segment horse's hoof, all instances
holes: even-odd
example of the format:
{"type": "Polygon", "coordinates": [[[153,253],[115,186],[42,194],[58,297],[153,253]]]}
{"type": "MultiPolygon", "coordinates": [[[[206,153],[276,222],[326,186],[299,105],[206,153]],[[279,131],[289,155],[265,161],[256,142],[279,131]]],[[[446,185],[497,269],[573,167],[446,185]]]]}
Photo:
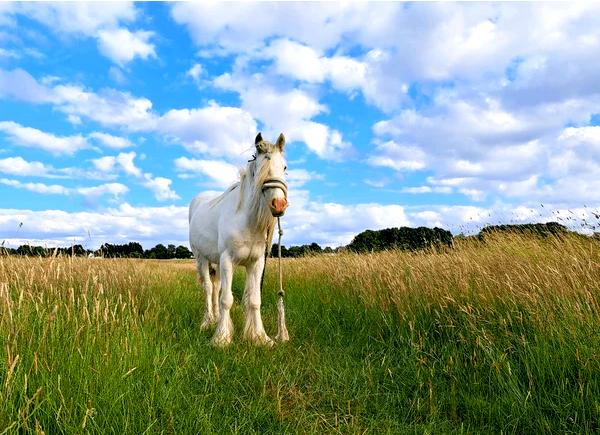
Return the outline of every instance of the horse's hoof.
{"type": "Polygon", "coordinates": [[[267,335],[265,334],[258,337],[257,337],[253,340],[254,344],[267,347],[272,347],[276,343],[267,335]]]}
{"type": "Polygon", "coordinates": [[[230,334],[218,333],[216,333],[213,337],[211,341],[212,345],[216,347],[224,347],[228,346],[231,342],[232,339],[230,334]]]}
{"type": "Polygon", "coordinates": [[[201,330],[206,330],[210,328],[215,322],[214,319],[204,319],[201,324],[200,326],[201,330]]]}

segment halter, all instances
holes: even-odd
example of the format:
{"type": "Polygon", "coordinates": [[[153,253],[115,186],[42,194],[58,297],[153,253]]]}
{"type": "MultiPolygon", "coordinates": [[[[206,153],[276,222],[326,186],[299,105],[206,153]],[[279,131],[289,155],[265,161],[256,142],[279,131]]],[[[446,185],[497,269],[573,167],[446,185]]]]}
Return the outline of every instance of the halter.
{"type": "Polygon", "coordinates": [[[279,177],[270,177],[265,180],[262,186],[262,190],[264,193],[264,191],[269,189],[278,188],[282,190],[286,199],[287,199],[288,193],[288,188],[287,184],[284,179],[283,179],[279,177]]]}

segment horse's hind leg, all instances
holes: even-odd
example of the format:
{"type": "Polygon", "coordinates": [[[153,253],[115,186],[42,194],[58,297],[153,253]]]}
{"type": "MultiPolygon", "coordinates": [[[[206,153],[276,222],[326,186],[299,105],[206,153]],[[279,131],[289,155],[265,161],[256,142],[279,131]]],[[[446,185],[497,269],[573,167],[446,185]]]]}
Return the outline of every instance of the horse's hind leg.
{"type": "Polygon", "coordinates": [[[197,267],[201,282],[205,295],[205,311],[201,325],[201,329],[206,329],[212,325],[215,321],[215,319],[212,300],[213,300],[213,288],[209,268],[210,264],[207,259],[201,257],[197,259],[197,267]]]}
{"type": "Polygon", "coordinates": [[[226,251],[221,254],[219,263],[221,284],[220,305],[219,319],[217,325],[212,341],[215,346],[224,346],[230,344],[233,334],[233,324],[230,315],[230,310],[233,304],[232,284],[233,272],[233,263],[229,255],[226,251]]]}
{"type": "Polygon", "coordinates": [[[216,322],[218,321],[219,315],[219,297],[221,284],[220,277],[220,273],[219,266],[211,264],[210,267],[210,273],[212,284],[212,300],[213,314],[216,322]]]}

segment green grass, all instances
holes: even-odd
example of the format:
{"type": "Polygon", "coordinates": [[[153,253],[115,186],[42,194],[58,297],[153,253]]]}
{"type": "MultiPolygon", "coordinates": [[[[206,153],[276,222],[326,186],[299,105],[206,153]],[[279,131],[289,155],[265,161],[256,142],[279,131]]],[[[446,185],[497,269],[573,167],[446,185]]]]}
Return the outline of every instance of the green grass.
{"type": "MultiPolygon", "coordinates": [[[[600,431],[600,325],[598,308],[600,273],[598,245],[581,240],[552,244],[515,239],[504,245],[466,245],[446,254],[407,254],[396,252],[363,256],[348,255],[286,260],[286,305],[291,342],[268,349],[253,346],[241,340],[242,312],[240,305],[243,272],[235,275],[233,319],[236,330],[233,344],[224,350],[210,347],[211,331],[200,331],[202,300],[191,262],[69,259],[0,259],[0,433],[44,432],[48,434],[75,433],[336,433],[591,433],[600,431]]],[[[275,336],[275,276],[272,269],[266,276],[263,300],[263,316],[267,331],[275,336]]]]}

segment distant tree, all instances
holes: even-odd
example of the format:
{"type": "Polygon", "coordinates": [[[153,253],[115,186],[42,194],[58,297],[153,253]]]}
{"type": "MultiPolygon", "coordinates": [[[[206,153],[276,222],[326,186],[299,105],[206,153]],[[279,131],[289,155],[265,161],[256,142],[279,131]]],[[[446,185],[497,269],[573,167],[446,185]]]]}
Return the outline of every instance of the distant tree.
{"type": "Polygon", "coordinates": [[[17,248],[16,252],[18,255],[29,256],[37,256],[44,257],[48,256],[48,252],[45,247],[37,246],[26,245],[22,245],[17,248]]]}
{"type": "Polygon", "coordinates": [[[561,235],[569,233],[568,228],[563,225],[556,222],[546,222],[548,223],[522,224],[514,224],[492,225],[484,227],[478,235],[479,240],[484,240],[486,235],[507,233],[532,235],[542,237],[561,235]]]}
{"type": "Polygon", "coordinates": [[[0,246],[0,255],[5,256],[11,255],[15,255],[17,254],[17,250],[13,248],[8,247],[0,246]]]}
{"type": "Polygon", "coordinates": [[[180,245],[176,248],[175,253],[175,258],[180,259],[188,259],[193,257],[193,255],[191,251],[186,247],[182,245],[180,245]]]}
{"type": "Polygon", "coordinates": [[[166,247],[162,244],[159,244],[144,253],[146,258],[163,259],[168,259],[168,251],[166,247]]]}
{"type": "Polygon", "coordinates": [[[438,228],[417,227],[419,228],[399,227],[401,228],[389,228],[377,231],[369,230],[364,231],[358,234],[347,247],[349,249],[355,252],[372,252],[390,249],[398,249],[412,251],[429,248],[438,248],[444,246],[452,246],[452,235],[449,231],[438,228]]]}

